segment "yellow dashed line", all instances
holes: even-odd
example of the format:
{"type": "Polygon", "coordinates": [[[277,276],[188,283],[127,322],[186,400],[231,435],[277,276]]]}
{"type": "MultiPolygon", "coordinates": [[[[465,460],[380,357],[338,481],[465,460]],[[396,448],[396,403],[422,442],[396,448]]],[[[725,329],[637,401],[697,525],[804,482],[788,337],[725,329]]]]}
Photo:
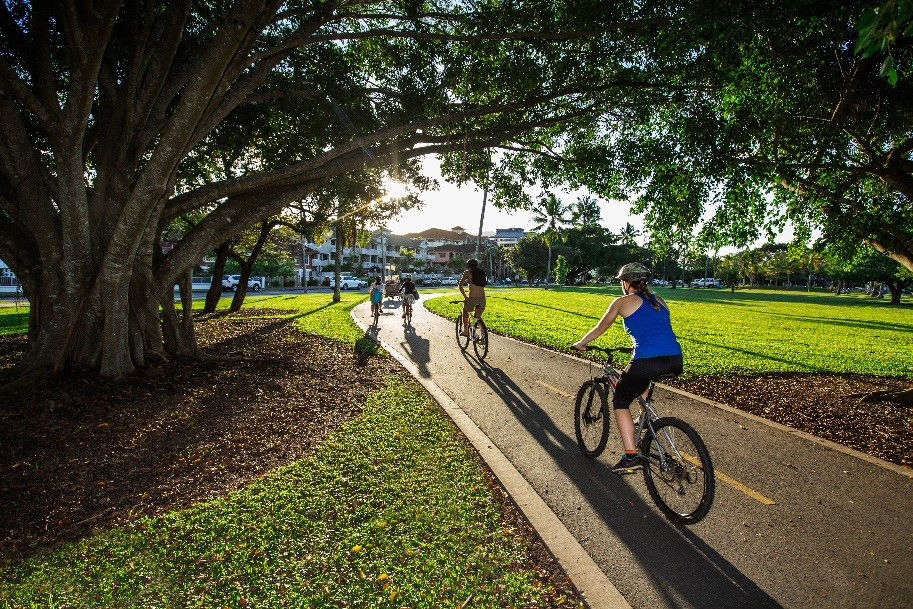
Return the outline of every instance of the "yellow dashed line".
{"type": "MultiPolygon", "coordinates": [[[[715,469],[715,477],[722,482],[743,493],[756,500],[764,505],[775,505],[775,501],[754,490],[729,476],[715,469]]],[[[681,453],[683,458],[696,466],[700,466],[700,460],[686,453],[681,453]]]]}
{"type": "Polygon", "coordinates": [[[536,380],[536,382],[544,387],[557,394],[563,397],[568,398],[572,398],[573,396],[569,394],[564,392],[557,388],[540,380],[536,380]]]}

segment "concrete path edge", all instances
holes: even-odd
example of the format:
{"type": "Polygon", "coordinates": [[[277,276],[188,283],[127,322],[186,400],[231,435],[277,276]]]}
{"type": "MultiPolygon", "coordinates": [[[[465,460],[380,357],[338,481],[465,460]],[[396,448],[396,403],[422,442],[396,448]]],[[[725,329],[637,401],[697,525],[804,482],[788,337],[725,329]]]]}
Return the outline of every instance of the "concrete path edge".
{"type": "Polygon", "coordinates": [[[513,502],[537,532],[590,609],[632,609],[628,603],[573,535],[568,530],[557,516],[501,451],[454,401],[432,380],[421,377],[417,367],[407,358],[380,338],[371,334],[368,327],[357,317],[354,307],[350,314],[356,325],[408,370],[447,414],[472,445],[503,486],[513,502]]]}

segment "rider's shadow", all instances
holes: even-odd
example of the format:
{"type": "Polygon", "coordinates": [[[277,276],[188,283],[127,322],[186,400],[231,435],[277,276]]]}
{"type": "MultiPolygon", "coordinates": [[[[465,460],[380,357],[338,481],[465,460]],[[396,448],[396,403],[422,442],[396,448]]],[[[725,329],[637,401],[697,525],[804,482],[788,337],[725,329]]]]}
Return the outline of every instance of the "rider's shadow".
{"type": "MultiPolygon", "coordinates": [[[[654,590],[665,599],[667,605],[710,609],[781,608],[780,604],[688,528],[674,525],[653,510],[630,486],[631,482],[614,475],[603,461],[586,459],[580,454],[575,438],[563,432],[534,400],[502,370],[466,355],[467,360],[480,378],[511,410],[533,438],[542,445],[554,461],[575,484],[586,501],[596,511],[604,526],[628,547],[634,560],[621,563],[612,568],[637,570],[626,577],[628,581],[647,578],[652,579],[654,590]]],[[[596,536],[599,532],[576,530],[576,537],[596,536]]]]}
{"type": "Polygon", "coordinates": [[[422,378],[429,378],[431,375],[428,365],[430,361],[430,341],[416,333],[414,328],[411,324],[407,324],[404,328],[404,340],[399,343],[405,353],[416,365],[422,378]]]}

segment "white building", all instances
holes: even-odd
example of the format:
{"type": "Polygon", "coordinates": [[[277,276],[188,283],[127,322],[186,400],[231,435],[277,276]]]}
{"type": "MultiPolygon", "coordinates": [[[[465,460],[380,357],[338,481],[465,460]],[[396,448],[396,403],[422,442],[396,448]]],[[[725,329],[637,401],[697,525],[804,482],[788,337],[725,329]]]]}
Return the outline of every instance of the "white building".
{"type": "Polygon", "coordinates": [[[15,293],[21,289],[18,279],[6,263],[0,260],[0,293],[15,293]]]}
{"type": "Polygon", "coordinates": [[[508,247],[515,246],[519,240],[527,234],[522,228],[506,228],[504,229],[496,229],[495,234],[492,238],[497,244],[500,247],[508,247]]]}

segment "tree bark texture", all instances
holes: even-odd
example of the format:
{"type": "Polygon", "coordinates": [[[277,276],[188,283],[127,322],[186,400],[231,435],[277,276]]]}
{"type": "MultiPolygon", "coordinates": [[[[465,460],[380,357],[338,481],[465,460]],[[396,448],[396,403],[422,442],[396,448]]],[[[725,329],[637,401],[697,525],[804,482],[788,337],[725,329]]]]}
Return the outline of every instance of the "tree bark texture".
{"type": "Polygon", "coordinates": [[[261,222],[261,229],[254,247],[250,255],[247,259],[240,262],[240,275],[230,307],[230,311],[236,312],[241,309],[247,293],[249,280],[255,263],[268,237],[271,230],[275,227],[275,223],[265,220],[261,222]]]}
{"type": "Polygon", "coordinates": [[[216,251],[216,258],[212,270],[212,281],[207,294],[203,311],[205,313],[211,313],[215,312],[223,291],[222,280],[231,245],[231,240],[222,242],[216,251]]]}

